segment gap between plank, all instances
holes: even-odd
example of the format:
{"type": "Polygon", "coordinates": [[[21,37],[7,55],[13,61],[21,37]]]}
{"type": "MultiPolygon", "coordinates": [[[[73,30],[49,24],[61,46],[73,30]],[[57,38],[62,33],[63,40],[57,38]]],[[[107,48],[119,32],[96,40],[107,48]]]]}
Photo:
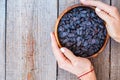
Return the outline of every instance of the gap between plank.
{"type": "MultiPolygon", "coordinates": [[[[110,51],[109,56],[109,80],[111,80],[111,39],[110,37],[109,48],[109,53],[110,51]]],[[[110,5],[112,5],[112,0],[110,0],[110,5]]]]}
{"type": "MultiPolygon", "coordinates": [[[[59,16],[59,0],[57,0],[57,19],[59,16]]],[[[58,65],[56,60],[56,80],[58,80],[58,65]]]]}
{"type": "Polygon", "coordinates": [[[5,80],[6,80],[6,54],[7,56],[6,52],[7,44],[6,46],[7,40],[7,0],[5,0],[5,80]]]}

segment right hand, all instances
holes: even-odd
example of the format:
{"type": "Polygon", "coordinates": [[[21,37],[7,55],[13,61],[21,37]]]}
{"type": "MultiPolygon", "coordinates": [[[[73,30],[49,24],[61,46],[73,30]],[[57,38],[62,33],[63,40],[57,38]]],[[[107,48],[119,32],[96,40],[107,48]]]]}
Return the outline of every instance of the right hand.
{"type": "Polygon", "coordinates": [[[106,26],[108,33],[115,41],[120,42],[120,14],[117,8],[113,6],[108,5],[100,1],[86,0],[80,0],[83,5],[95,6],[97,8],[95,10],[99,17],[103,19],[106,23],[107,25],[106,26]]]}

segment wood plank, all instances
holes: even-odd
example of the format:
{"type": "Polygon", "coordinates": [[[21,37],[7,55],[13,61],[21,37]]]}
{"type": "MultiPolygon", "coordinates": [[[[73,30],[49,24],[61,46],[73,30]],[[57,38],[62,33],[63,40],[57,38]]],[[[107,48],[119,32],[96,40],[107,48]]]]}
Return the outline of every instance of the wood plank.
{"type": "Polygon", "coordinates": [[[0,0],[0,80],[5,80],[5,0],[0,0]]]}
{"type": "Polygon", "coordinates": [[[54,26],[55,21],[57,17],[57,0],[8,0],[8,4],[7,6],[8,10],[7,17],[8,15],[7,22],[7,54],[6,59],[7,57],[6,69],[6,80],[56,80],[56,62],[52,53],[51,49],[50,40],[50,36],[49,34],[52,30],[54,26]]]}
{"type": "MultiPolygon", "coordinates": [[[[108,43],[105,50],[104,51],[104,52],[97,57],[93,59],[92,60],[93,63],[95,67],[95,69],[97,76],[97,80],[109,80],[109,54],[110,56],[109,49],[109,44],[110,46],[109,41],[108,43]]],[[[58,80],[77,80],[75,76],[63,70],[58,68],[58,80]]],[[[74,4],[79,3],[79,0],[68,0],[70,1],[66,0],[59,0],[59,13],[60,13],[66,8],[69,6],[73,5],[74,4]]],[[[100,0],[108,4],[110,4],[110,0],[100,0]]]]}
{"type": "MultiPolygon", "coordinates": [[[[58,67],[58,71],[57,80],[78,80],[75,75],[72,74],[59,68],[58,67]]],[[[80,1],[78,0],[59,0],[59,14],[65,9],[68,7],[73,5],[76,4],[80,3],[80,1]]]]}
{"type": "MultiPolygon", "coordinates": [[[[120,58],[119,60],[120,56],[120,43],[115,42],[117,41],[112,40],[111,43],[111,77],[110,75],[111,79],[112,80],[120,80],[120,76],[119,78],[120,74],[120,58]]],[[[117,7],[119,10],[120,13],[120,1],[118,0],[112,0],[112,5],[117,7]]]]}
{"type": "Polygon", "coordinates": [[[110,76],[111,80],[119,80],[120,79],[119,75],[120,77],[120,59],[119,61],[120,53],[120,43],[115,42],[113,39],[111,42],[111,71],[109,72],[111,72],[110,76]]]}
{"type": "MultiPolygon", "coordinates": [[[[99,53],[98,57],[94,58],[92,61],[94,65],[96,74],[97,76],[97,80],[110,80],[109,77],[110,70],[109,72],[110,66],[109,68],[110,62],[109,64],[110,59],[109,61],[110,57],[109,58],[110,54],[110,40],[107,45],[105,50],[100,54],[99,53]]],[[[110,0],[98,0],[101,1],[107,4],[110,4],[110,0]]]]}
{"type": "Polygon", "coordinates": [[[109,72],[110,74],[109,68],[110,70],[109,64],[110,66],[109,59],[109,54],[110,56],[109,47],[110,49],[109,45],[110,47],[110,42],[108,42],[108,43],[105,50],[95,58],[91,60],[93,61],[92,62],[94,66],[95,71],[97,78],[97,80],[110,80],[109,77],[109,72]]]}

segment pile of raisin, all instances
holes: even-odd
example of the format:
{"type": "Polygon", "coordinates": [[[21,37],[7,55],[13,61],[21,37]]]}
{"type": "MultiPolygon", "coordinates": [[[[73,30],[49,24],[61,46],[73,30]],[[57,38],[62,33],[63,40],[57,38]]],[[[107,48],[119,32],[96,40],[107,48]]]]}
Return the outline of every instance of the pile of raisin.
{"type": "Polygon", "coordinates": [[[85,57],[89,57],[93,55],[99,51],[101,49],[105,42],[107,33],[105,26],[105,22],[96,14],[94,9],[89,7],[81,6],[77,7],[76,7],[70,10],[66,13],[62,17],[58,25],[58,35],[59,41],[62,47],[65,47],[71,50],[76,56],[85,57]]]}

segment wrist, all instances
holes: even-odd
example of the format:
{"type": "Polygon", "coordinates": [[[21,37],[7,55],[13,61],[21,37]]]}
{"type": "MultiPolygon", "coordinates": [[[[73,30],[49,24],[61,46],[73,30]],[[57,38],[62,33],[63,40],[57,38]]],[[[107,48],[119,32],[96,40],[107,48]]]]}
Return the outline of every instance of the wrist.
{"type": "Polygon", "coordinates": [[[96,80],[96,76],[94,71],[91,72],[79,78],[79,80],[96,80]]]}
{"type": "Polygon", "coordinates": [[[82,75],[87,72],[93,69],[94,68],[92,64],[88,65],[85,67],[75,75],[78,77],[81,75],[82,75]]]}
{"type": "Polygon", "coordinates": [[[79,80],[96,80],[96,78],[93,66],[91,66],[87,69],[85,69],[87,70],[78,75],[77,76],[79,80]]]}

